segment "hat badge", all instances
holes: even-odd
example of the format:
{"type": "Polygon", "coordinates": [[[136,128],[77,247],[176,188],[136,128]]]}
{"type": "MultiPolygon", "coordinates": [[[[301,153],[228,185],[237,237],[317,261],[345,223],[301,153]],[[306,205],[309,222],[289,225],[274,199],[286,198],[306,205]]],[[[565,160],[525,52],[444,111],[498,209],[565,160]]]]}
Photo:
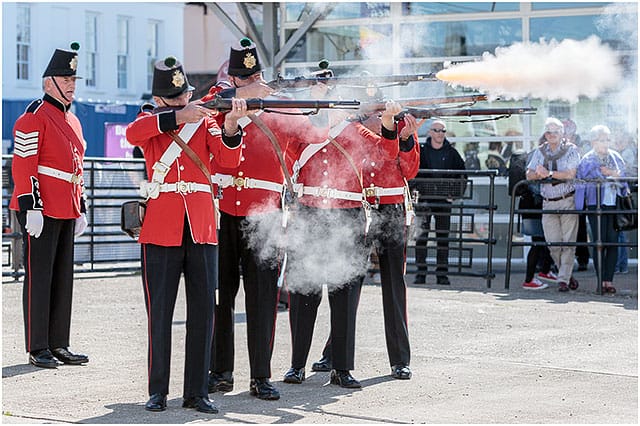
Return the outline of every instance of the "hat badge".
{"type": "Polygon", "coordinates": [[[179,88],[183,86],[185,82],[185,79],[183,73],[179,70],[175,70],[173,74],[172,81],[172,85],[173,83],[174,87],[179,88]]]}
{"type": "Polygon", "coordinates": [[[77,65],[78,63],[77,54],[76,56],[75,54],[69,63],[69,67],[74,71],[78,70],[77,69],[77,65]]]}
{"type": "Polygon", "coordinates": [[[244,59],[243,62],[246,68],[250,69],[254,67],[255,66],[257,62],[256,59],[253,54],[249,52],[249,53],[246,54],[244,59]]]}

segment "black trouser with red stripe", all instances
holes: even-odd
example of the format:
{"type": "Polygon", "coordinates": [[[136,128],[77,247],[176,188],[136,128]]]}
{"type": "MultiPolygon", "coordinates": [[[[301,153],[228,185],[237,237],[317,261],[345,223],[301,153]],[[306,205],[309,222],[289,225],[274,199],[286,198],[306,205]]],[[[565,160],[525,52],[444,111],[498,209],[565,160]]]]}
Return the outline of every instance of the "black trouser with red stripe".
{"type": "Polygon", "coordinates": [[[372,226],[369,239],[376,248],[380,267],[384,322],[386,342],[390,365],[410,365],[410,349],[407,320],[407,308],[406,285],[404,278],[406,253],[406,232],[404,207],[400,204],[390,204],[388,205],[380,205],[378,211],[374,210],[372,226]]]}
{"type": "Polygon", "coordinates": [[[25,330],[25,344],[27,353],[48,348],[52,349],[69,346],[73,283],[74,229],[75,219],[56,219],[45,216],[42,234],[37,238],[30,236],[25,230],[26,212],[18,212],[17,218],[21,228],[23,239],[25,274],[23,289],[23,307],[25,330]]]}
{"type": "Polygon", "coordinates": [[[234,370],[234,323],[235,301],[240,286],[240,268],[244,288],[247,331],[247,341],[251,378],[271,378],[270,368],[277,311],[279,261],[275,246],[266,241],[260,235],[274,236],[281,229],[266,230],[262,226],[274,226],[281,227],[281,211],[253,216],[234,216],[221,212],[221,223],[219,233],[220,257],[220,266],[218,295],[219,301],[215,308],[216,316],[210,370],[219,373],[234,370]]]}
{"type": "MultiPolygon", "coordinates": [[[[407,310],[406,285],[404,278],[406,254],[406,232],[404,207],[400,204],[384,204],[372,210],[372,225],[366,241],[375,246],[379,261],[381,281],[386,344],[390,365],[410,365],[410,347],[408,331],[407,310]]],[[[330,335],[323,351],[323,357],[331,359],[331,337],[330,335]]]]}
{"type": "MultiPolygon", "coordinates": [[[[356,316],[362,282],[366,268],[366,253],[364,241],[364,221],[362,209],[321,209],[299,206],[295,219],[291,225],[294,235],[301,235],[300,228],[305,231],[310,243],[314,241],[323,241],[327,238],[334,239],[335,235],[328,237],[329,230],[337,226],[341,229],[355,231],[351,235],[346,231],[340,242],[341,247],[328,247],[324,250],[311,250],[304,248],[298,252],[294,249],[290,251],[289,268],[299,269],[301,265],[323,265],[327,269],[339,269],[343,260],[335,261],[336,253],[327,253],[327,250],[345,249],[355,264],[361,257],[362,271],[340,285],[332,284],[328,291],[329,296],[331,331],[331,356],[334,370],[354,370],[356,316]]],[[[289,318],[292,338],[292,353],[291,366],[298,369],[305,367],[311,345],[318,308],[322,298],[322,277],[309,276],[315,272],[309,271],[306,277],[287,273],[287,278],[289,282],[290,302],[289,318]]]]}
{"type": "Polygon", "coordinates": [[[149,395],[159,393],[165,395],[169,393],[169,386],[173,316],[181,273],[184,273],[186,300],[186,345],[183,398],[208,396],[207,381],[213,323],[213,312],[215,301],[215,291],[217,276],[217,246],[209,244],[197,244],[193,242],[188,223],[185,217],[182,246],[167,247],[151,244],[142,244],[142,275],[144,295],[148,318],[149,347],[148,351],[149,395]]]}

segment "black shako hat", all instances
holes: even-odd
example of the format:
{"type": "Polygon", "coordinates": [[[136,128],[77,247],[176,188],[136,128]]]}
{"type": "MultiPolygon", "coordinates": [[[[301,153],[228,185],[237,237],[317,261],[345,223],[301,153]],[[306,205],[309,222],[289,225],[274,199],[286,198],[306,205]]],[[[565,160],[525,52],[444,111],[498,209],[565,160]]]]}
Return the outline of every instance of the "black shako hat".
{"type": "Polygon", "coordinates": [[[186,91],[192,91],[196,89],[189,84],[181,63],[174,56],[170,56],[162,60],[155,61],[152,88],[152,95],[167,98],[174,98],[186,91]]]}
{"type": "Polygon", "coordinates": [[[55,76],[73,76],[77,78],[83,78],[76,75],[78,60],[78,51],[80,47],[79,43],[73,42],[70,46],[72,51],[57,49],[54,52],[45,71],[44,72],[42,77],[55,76]]]}
{"type": "Polygon", "coordinates": [[[239,41],[239,45],[232,46],[230,50],[228,69],[228,75],[233,76],[246,77],[263,70],[258,58],[256,45],[249,38],[244,38],[239,41]]]}

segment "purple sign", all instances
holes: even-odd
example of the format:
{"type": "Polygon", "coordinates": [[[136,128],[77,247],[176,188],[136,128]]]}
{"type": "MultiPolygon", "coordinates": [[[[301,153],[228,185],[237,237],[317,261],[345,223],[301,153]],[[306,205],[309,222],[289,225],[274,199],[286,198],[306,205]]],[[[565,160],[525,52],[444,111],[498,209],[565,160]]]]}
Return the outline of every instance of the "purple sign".
{"type": "Polygon", "coordinates": [[[105,123],[104,156],[108,158],[133,158],[133,147],[126,139],[125,134],[128,123],[105,123]]]}

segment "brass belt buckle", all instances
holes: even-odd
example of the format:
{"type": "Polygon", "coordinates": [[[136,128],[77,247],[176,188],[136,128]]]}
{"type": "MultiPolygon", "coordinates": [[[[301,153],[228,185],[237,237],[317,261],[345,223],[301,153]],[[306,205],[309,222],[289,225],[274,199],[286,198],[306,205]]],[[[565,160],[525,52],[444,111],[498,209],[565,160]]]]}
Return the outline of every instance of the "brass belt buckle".
{"type": "Polygon", "coordinates": [[[365,197],[374,197],[376,194],[376,188],[374,187],[368,187],[370,188],[365,188],[365,197]]]}
{"type": "Polygon", "coordinates": [[[82,178],[80,175],[72,174],[70,180],[71,183],[76,184],[80,184],[82,179],[82,178]]]}
{"type": "Polygon", "coordinates": [[[246,182],[245,178],[241,177],[237,177],[233,179],[233,182],[234,186],[241,188],[245,187],[246,182]]]}
{"type": "Polygon", "coordinates": [[[176,192],[182,193],[183,194],[191,192],[190,187],[190,186],[187,182],[181,181],[177,182],[176,183],[176,192]]]}

